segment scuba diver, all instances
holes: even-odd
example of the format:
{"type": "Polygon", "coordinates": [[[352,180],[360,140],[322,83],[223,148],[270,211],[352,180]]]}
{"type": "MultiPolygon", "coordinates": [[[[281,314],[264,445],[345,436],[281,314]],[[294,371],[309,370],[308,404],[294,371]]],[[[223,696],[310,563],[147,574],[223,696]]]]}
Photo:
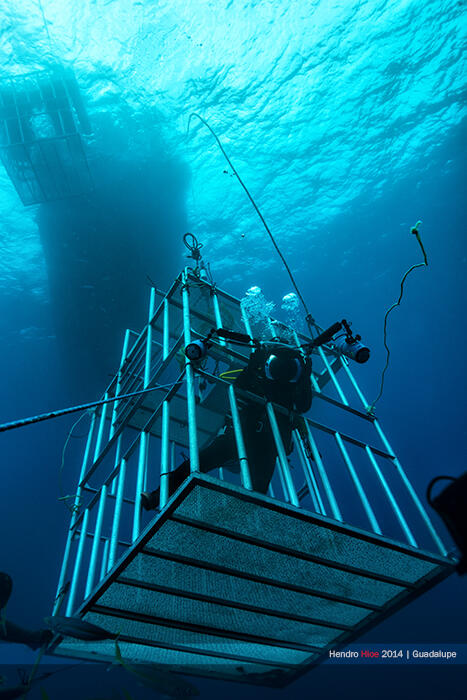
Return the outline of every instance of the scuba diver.
{"type": "MultiPolygon", "coordinates": [[[[308,411],[312,402],[311,381],[311,358],[303,355],[298,347],[290,346],[285,338],[274,338],[272,342],[256,344],[246,367],[242,369],[234,382],[235,387],[253,393],[287,409],[288,414],[276,411],[277,423],[287,456],[293,451],[292,430],[299,427],[300,419],[296,414],[302,414],[308,411]]],[[[265,494],[274,473],[277,451],[265,405],[246,399],[244,405],[238,407],[253,490],[265,494]]],[[[227,416],[223,429],[199,454],[199,470],[205,473],[238,459],[238,455],[232,418],[227,416]]],[[[173,493],[190,474],[190,462],[187,458],[178,468],[169,474],[169,494],[173,493]]],[[[142,507],[146,510],[158,509],[159,501],[159,488],[151,492],[142,492],[141,497],[142,507]]]]}
{"type": "Polygon", "coordinates": [[[0,622],[0,641],[2,641],[23,644],[27,646],[32,650],[36,650],[45,645],[49,644],[54,635],[51,631],[46,629],[30,630],[17,625],[8,620],[4,620],[3,622],[0,622]]]}

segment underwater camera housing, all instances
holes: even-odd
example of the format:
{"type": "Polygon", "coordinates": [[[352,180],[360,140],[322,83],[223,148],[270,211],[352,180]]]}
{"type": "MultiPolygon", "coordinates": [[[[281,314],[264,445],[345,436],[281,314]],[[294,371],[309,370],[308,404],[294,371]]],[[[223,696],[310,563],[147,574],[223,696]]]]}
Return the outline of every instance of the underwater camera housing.
{"type": "Polygon", "coordinates": [[[349,322],[344,319],[342,322],[337,322],[324,331],[311,343],[306,346],[306,352],[311,353],[314,348],[330,342],[337,351],[355,361],[361,364],[367,362],[370,356],[370,351],[368,347],[361,342],[361,336],[357,335],[353,336],[349,322]],[[338,338],[334,340],[333,336],[343,328],[345,331],[345,337],[338,338]]]}
{"type": "Polygon", "coordinates": [[[346,337],[333,341],[334,348],[349,358],[361,364],[368,361],[370,354],[370,349],[361,342],[361,336],[357,335],[350,340],[346,337]]]}
{"type": "Polygon", "coordinates": [[[302,362],[296,357],[288,356],[281,353],[277,354],[271,352],[265,363],[264,371],[267,379],[284,383],[297,383],[302,374],[302,362]]]}
{"type": "Polygon", "coordinates": [[[367,362],[370,355],[370,349],[361,342],[361,336],[357,334],[358,335],[353,336],[351,331],[350,324],[344,319],[341,323],[343,328],[345,329],[345,337],[339,338],[333,341],[333,345],[339,352],[360,364],[367,362]]]}

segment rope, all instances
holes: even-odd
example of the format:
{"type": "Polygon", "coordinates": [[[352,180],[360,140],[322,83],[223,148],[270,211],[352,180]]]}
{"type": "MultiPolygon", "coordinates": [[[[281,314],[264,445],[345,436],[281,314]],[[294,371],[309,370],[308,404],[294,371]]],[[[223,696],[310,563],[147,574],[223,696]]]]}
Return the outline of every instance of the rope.
{"type": "Polygon", "coordinates": [[[44,27],[47,35],[49,46],[49,48],[52,55],[54,52],[53,45],[52,47],[52,42],[49,31],[48,26],[43,7],[41,0],[38,0],[40,11],[42,15],[44,27]]]}
{"type": "Polygon", "coordinates": [[[66,502],[71,498],[76,499],[76,494],[64,496],[63,491],[63,484],[62,480],[64,467],[65,454],[70,438],[75,436],[72,435],[74,429],[79,423],[87,414],[83,413],[74,423],[71,428],[66,439],[62,450],[61,463],[59,471],[58,483],[59,491],[60,496],[59,496],[58,500],[63,501],[71,514],[75,514],[79,509],[79,504],[71,506],[66,502]]]}
{"type": "Polygon", "coordinates": [[[157,385],[151,388],[123,395],[118,395],[114,397],[93,402],[54,411],[48,413],[42,414],[8,423],[0,424],[0,432],[4,432],[58,417],[100,406],[104,404],[135,397],[160,389],[171,388],[180,382],[180,378],[175,382],[164,385],[157,385]]]}
{"type": "Polygon", "coordinates": [[[411,233],[415,235],[421,248],[424,259],[424,262],[415,264],[408,269],[401,280],[401,291],[398,299],[387,311],[384,318],[383,340],[386,351],[386,362],[381,377],[380,389],[377,397],[367,408],[367,413],[374,415],[374,407],[381,397],[383,393],[384,386],[385,374],[388,368],[390,359],[390,350],[387,343],[387,323],[389,315],[396,307],[400,305],[404,291],[404,284],[409,274],[415,269],[428,266],[427,256],[419,233],[418,228],[422,222],[418,220],[416,224],[411,230],[411,233]]]}
{"type": "Polygon", "coordinates": [[[264,227],[268,234],[273,245],[285,267],[294,288],[305,310],[307,320],[311,325],[315,323],[309,311],[306,303],[299,290],[292,273],[267,224],[262,214],[249,191],[240,176],[223,147],[217,135],[205,119],[193,111],[189,117],[187,132],[189,132],[191,120],[193,116],[197,117],[209,130],[214,137],[221,151],[236,177],[244,190],[257,213],[264,227]]]}

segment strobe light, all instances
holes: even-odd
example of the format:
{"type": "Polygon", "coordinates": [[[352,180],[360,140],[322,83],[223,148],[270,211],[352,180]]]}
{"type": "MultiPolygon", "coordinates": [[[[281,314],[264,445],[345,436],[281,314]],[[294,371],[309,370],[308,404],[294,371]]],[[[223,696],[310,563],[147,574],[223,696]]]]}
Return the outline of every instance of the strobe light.
{"type": "Polygon", "coordinates": [[[336,349],[347,357],[359,363],[363,363],[367,362],[370,356],[370,349],[362,343],[359,336],[355,336],[351,341],[347,336],[333,341],[333,344],[336,349]]]}
{"type": "Polygon", "coordinates": [[[358,363],[363,363],[367,362],[370,356],[370,351],[368,347],[361,342],[361,336],[357,335],[353,336],[349,322],[344,319],[342,322],[337,322],[324,331],[308,345],[303,347],[308,354],[315,348],[327,343],[331,343],[336,350],[346,356],[358,363]],[[345,336],[339,337],[333,340],[333,336],[343,328],[345,331],[345,336]]]}
{"type": "Polygon", "coordinates": [[[191,361],[196,362],[202,360],[206,356],[208,347],[207,348],[207,343],[203,340],[197,340],[188,344],[185,348],[185,356],[191,361]]]}

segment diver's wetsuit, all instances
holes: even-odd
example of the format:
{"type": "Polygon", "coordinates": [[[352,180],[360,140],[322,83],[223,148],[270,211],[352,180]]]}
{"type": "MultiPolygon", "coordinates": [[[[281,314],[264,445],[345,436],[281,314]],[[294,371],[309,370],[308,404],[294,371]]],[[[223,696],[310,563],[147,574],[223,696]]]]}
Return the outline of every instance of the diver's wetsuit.
{"type": "MultiPolygon", "coordinates": [[[[299,359],[302,369],[299,379],[295,382],[281,382],[267,378],[265,374],[265,361],[271,353],[271,347],[264,346],[253,351],[247,366],[238,376],[234,383],[235,387],[254,393],[297,413],[304,413],[310,409],[312,399],[310,378],[311,370],[311,361],[302,357],[297,349],[285,347],[274,348],[274,354],[286,353],[299,359]]],[[[266,493],[274,471],[277,454],[274,438],[265,406],[248,400],[240,410],[240,418],[251,478],[253,490],[262,493],[266,493]]],[[[233,426],[231,417],[227,417],[223,434],[218,435],[203,449],[199,451],[199,468],[201,472],[208,472],[234,460],[239,461],[233,426]]],[[[276,418],[287,455],[293,450],[292,431],[296,426],[294,416],[276,411],[276,418]]],[[[190,474],[190,462],[188,458],[174,471],[169,474],[169,494],[173,493],[190,474]]],[[[159,488],[148,495],[151,509],[157,507],[159,500],[159,488]]]]}

